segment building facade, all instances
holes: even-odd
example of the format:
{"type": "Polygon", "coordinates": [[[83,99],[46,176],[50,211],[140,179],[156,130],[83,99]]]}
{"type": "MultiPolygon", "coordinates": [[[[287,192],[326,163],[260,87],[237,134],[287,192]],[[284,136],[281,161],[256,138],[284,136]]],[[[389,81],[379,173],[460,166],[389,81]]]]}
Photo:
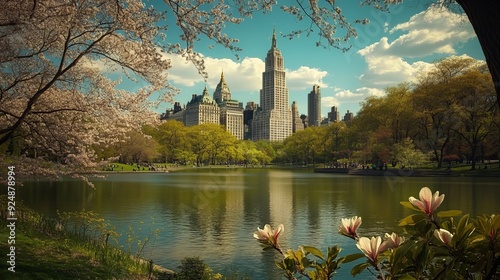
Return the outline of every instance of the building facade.
{"type": "Polygon", "coordinates": [[[284,60],[280,51],[277,47],[276,40],[276,33],[274,29],[271,47],[267,54],[265,61],[265,71],[262,75],[262,88],[260,91],[260,106],[256,111],[252,123],[252,140],[282,141],[292,134],[292,116],[291,109],[289,105],[288,90],[286,86],[284,64],[284,60]]]}
{"type": "Polygon", "coordinates": [[[220,81],[216,87],[215,92],[214,90],[213,98],[218,104],[222,104],[223,102],[227,100],[231,100],[231,93],[229,88],[224,78],[224,74],[222,71],[220,81]]]}
{"type": "Polygon", "coordinates": [[[321,112],[321,96],[320,89],[319,85],[314,84],[312,91],[308,94],[308,121],[309,121],[308,125],[311,126],[320,126],[322,121],[321,112]]]}
{"type": "Polygon", "coordinates": [[[184,122],[185,126],[192,126],[205,123],[209,123],[220,124],[220,110],[218,105],[211,97],[206,87],[201,95],[193,94],[191,100],[186,104],[186,108],[184,112],[184,122]]]}
{"type": "Polygon", "coordinates": [[[339,122],[340,120],[338,109],[336,106],[332,106],[331,109],[331,110],[328,114],[328,120],[331,122],[339,122]]]}
{"type": "Polygon", "coordinates": [[[220,80],[213,95],[215,101],[220,109],[220,118],[219,122],[225,129],[233,134],[238,140],[243,140],[244,136],[244,117],[243,112],[244,110],[241,104],[237,101],[231,99],[231,93],[229,88],[224,78],[224,74],[222,72],[220,80]]]}
{"type": "Polygon", "coordinates": [[[244,112],[244,140],[251,140],[252,138],[252,125],[254,114],[257,109],[257,105],[255,102],[251,101],[246,104],[244,112]]]}
{"type": "Polygon", "coordinates": [[[296,133],[296,132],[304,129],[304,126],[303,121],[300,117],[300,116],[297,104],[295,101],[293,101],[291,110],[292,112],[292,133],[296,133]]]}
{"type": "Polygon", "coordinates": [[[354,117],[353,113],[348,110],[347,109],[347,113],[344,116],[343,120],[348,126],[350,122],[354,117]]]}

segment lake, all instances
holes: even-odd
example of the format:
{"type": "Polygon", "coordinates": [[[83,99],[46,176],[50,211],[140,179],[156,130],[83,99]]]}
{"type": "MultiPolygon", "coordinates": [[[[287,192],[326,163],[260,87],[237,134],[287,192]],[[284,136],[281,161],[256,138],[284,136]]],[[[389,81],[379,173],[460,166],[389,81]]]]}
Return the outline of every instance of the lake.
{"type": "MultiPolygon", "coordinates": [[[[440,177],[373,177],[332,174],[320,174],[304,169],[219,169],[201,168],[167,173],[136,173],[110,174],[105,178],[94,178],[95,190],[78,180],[70,179],[54,182],[40,180],[32,182],[24,182],[24,186],[18,187],[16,198],[36,210],[49,216],[55,216],[57,211],[79,211],[83,209],[95,211],[108,220],[123,236],[118,240],[124,245],[129,225],[137,235],[147,236],[152,229],[159,228],[161,233],[146,246],[144,257],[153,259],[155,263],[175,270],[182,258],[196,256],[201,258],[217,272],[223,272],[230,268],[251,275],[253,279],[278,279],[273,252],[263,252],[252,234],[258,226],[284,224],[285,230],[280,242],[284,248],[296,249],[300,245],[313,245],[325,251],[327,247],[337,244],[343,248],[341,256],[359,251],[351,239],[341,236],[337,232],[342,217],[362,216],[363,222],[359,231],[361,236],[382,235],[386,232],[401,232],[397,227],[398,220],[412,213],[400,205],[399,201],[407,201],[409,196],[417,197],[421,187],[426,186],[445,194],[445,199],[439,210],[460,209],[472,215],[499,213],[498,195],[499,187],[498,178],[440,177]]],[[[344,265],[335,279],[350,279],[350,265],[344,265]]]]}

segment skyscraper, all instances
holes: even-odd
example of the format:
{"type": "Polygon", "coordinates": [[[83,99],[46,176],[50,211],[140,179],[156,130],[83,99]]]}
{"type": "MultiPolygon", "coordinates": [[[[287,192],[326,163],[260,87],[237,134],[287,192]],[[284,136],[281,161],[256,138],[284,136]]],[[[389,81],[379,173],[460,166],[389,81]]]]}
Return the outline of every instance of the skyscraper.
{"type": "Polygon", "coordinates": [[[312,91],[308,94],[308,114],[309,126],[320,126],[322,120],[321,115],[321,96],[320,89],[319,85],[314,84],[312,91]]]}
{"type": "Polygon", "coordinates": [[[293,101],[291,111],[292,109],[292,133],[296,133],[296,132],[304,129],[304,125],[301,118],[300,117],[297,104],[295,101],[293,101]]]}
{"type": "Polygon", "coordinates": [[[350,122],[354,117],[353,113],[348,110],[347,109],[347,113],[344,116],[343,120],[348,126],[350,123],[350,122]]]}
{"type": "Polygon", "coordinates": [[[292,118],[291,109],[289,105],[288,90],[286,86],[284,66],[284,61],[281,52],[277,47],[276,40],[276,33],[274,29],[271,47],[267,54],[265,61],[265,72],[263,73],[262,88],[260,91],[260,107],[256,110],[254,118],[252,122],[252,138],[254,141],[258,140],[281,141],[291,135],[292,131],[292,118]]]}
{"type": "Polygon", "coordinates": [[[336,106],[332,106],[331,109],[331,110],[328,114],[328,118],[330,122],[339,122],[340,120],[339,114],[338,110],[336,106]]]}

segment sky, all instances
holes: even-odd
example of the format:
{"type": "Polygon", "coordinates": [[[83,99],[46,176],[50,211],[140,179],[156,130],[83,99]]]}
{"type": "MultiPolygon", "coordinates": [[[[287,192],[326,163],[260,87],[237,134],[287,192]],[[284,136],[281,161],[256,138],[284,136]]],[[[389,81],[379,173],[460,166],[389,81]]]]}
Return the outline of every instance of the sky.
{"type": "MultiPolygon", "coordinates": [[[[193,66],[183,59],[172,55],[166,57],[172,61],[172,68],[168,70],[169,82],[181,91],[173,99],[185,105],[191,98],[192,94],[202,94],[205,85],[212,95],[223,71],[233,99],[245,104],[249,101],[260,103],[259,96],[264,68],[264,59],[271,46],[271,38],[275,26],[277,35],[277,46],[283,55],[290,106],[294,100],[298,105],[300,114],[307,114],[307,94],[311,91],[314,84],[320,85],[321,93],[322,116],[326,117],[332,106],[337,106],[341,119],[348,110],[356,115],[360,108],[360,103],[370,96],[383,96],[387,87],[394,86],[404,82],[415,82],[418,75],[430,69],[435,61],[446,57],[466,55],[479,60],[485,59],[473,29],[465,15],[444,8],[431,5],[432,1],[407,1],[391,8],[390,13],[379,11],[370,6],[361,8],[357,0],[338,0],[337,3],[350,21],[365,17],[371,20],[368,25],[356,25],[358,37],[350,41],[351,49],[346,52],[333,48],[316,47],[317,35],[303,36],[291,40],[281,36],[308,24],[306,21],[299,22],[292,16],[281,11],[278,7],[269,14],[256,13],[252,18],[246,19],[238,25],[227,25],[225,31],[231,37],[240,39],[237,46],[244,50],[237,53],[240,59],[238,60],[234,53],[220,46],[209,47],[213,42],[203,39],[197,43],[195,50],[205,56],[205,63],[209,76],[206,83],[193,66]]],[[[171,43],[181,42],[172,21],[166,40],[171,43]]],[[[174,106],[166,102],[155,110],[162,112],[174,106]]],[[[158,1],[154,6],[161,8],[162,2],[158,1]]],[[[167,13],[167,22],[173,20],[167,13]]]]}

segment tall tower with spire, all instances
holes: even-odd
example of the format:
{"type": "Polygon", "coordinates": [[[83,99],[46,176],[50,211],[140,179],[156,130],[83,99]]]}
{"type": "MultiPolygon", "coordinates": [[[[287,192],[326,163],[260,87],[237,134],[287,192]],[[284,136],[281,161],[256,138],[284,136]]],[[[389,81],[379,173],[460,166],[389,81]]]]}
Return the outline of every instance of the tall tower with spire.
{"type": "Polygon", "coordinates": [[[265,61],[265,71],[262,75],[262,88],[260,91],[260,106],[255,113],[252,125],[252,139],[255,141],[260,140],[279,141],[283,140],[292,134],[292,117],[291,108],[289,105],[289,96],[285,78],[284,61],[281,52],[277,47],[276,36],[276,31],[274,27],[270,51],[268,51],[265,61]]]}

